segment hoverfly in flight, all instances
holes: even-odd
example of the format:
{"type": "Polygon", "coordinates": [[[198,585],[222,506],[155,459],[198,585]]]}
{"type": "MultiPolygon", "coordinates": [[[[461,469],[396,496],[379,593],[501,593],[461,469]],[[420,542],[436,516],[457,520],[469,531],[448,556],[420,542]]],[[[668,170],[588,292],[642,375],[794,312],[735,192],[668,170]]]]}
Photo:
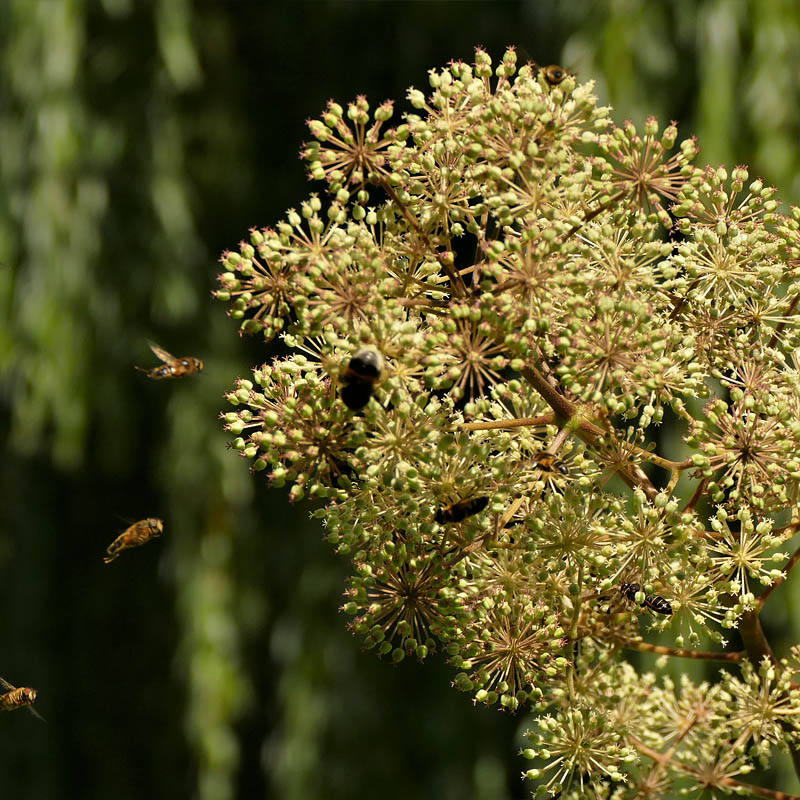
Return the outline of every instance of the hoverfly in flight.
{"type": "Polygon", "coordinates": [[[107,554],[104,558],[104,563],[108,564],[116,558],[122,550],[142,545],[154,538],[159,537],[163,530],[163,521],[157,518],[148,518],[132,524],[107,547],[107,554]]]}
{"type": "Polygon", "coordinates": [[[43,719],[39,713],[33,708],[33,704],[37,696],[37,691],[29,687],[15,687],[4,679],[0,677],[0,685],[5,691],[0,697],[0,712],[14,710],[20,708],[27,708],[33,714],[39,718],[43,719]]]}
{"type": "Polygon", "coordinates": [[[136,366],[137,370],[145,372],[149,378],[156,380],[167,378],[179,378],[203,371],[204,366],[203,361],[195,357],[175,357],[153,342],[148,342],[152,352],[165,364],[148,369],[136,366]]]}

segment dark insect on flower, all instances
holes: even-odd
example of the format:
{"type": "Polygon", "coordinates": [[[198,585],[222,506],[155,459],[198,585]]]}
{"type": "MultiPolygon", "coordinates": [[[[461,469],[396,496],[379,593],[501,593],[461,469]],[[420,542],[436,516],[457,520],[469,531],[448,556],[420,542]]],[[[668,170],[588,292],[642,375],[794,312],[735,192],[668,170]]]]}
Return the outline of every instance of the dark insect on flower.
{"type": "Polygon", "coordinates": [[[567,467],[562,463],[556,459],[555,455],[545,452],[539,452],[534,457],[534,461],[539,468],[543,471],[553,472],[558,471],[565,475],[569,474],[567,467]]]}
{"type": "Polygon", "coordinates": [[[555,86],[561,83],[566,78],[569,73],[559,65],[553,64],[540,69],[547,83],[551,86],[555,86]]]}
{"type": "Polygon", "coordinates": [[[635,583],[623,582],[620,587],[620,592],[625,598],[631,602],[636,602],[636,594],[641,591],[641,587],[639,583],[635,583]]]}
{"type": "MultiPolygon", "coordinates": [[[[645,595],[643,602],[638,605],[645,607],[656,613],[670,616],[673,612],[671,605],[665,598],[657,595],[645,595]]],[[[636,595],[641,591],[641,587],[639,583],[635,583],[623,582],[620,587],[620,592],[625,598],[631,602],[636,603],[636,595]]]]}
{"type": "Polygon", "coordinates": [[[435,513],[434,519],[438,524],[455,523],[459,523],[468,517],[478,513],[484,509],[488,504],[489,500],[489,496],[481,496],[472,498],[465,499],[439,509],[435,513]]]}
{"type": "Polygon", "coordinates": [[[0,696],[0,712],[13,710],[27,707],[31,713],[42,719],[32,706],[37,696],[37,691],[29,687],[15,687],[4,679],[0,677],[0,685],[7,691],[0,696]]]}
{"type": "Polygon", "coordinates": [[[665,615],[671,615],[673,612],[671,605],[665,598],[657,595],[646,595],[644,601],[643,605],[654,612],[665,615]]]}
{"type": "Polygon", "coordinates": [[[149,345],[153,353],[165,364],[148,369],[136,366],[137,370],[145,372],[149,378],[157,380],[167,378],[179,378],[203,371],[204,367],[203,361],[195,357],[186,357],[176,358],[155,343],[149,341],[149,345]]]}
{"type": "Polygon", "coordinates": [[[341,391],[341,397],[346,406],[352,410],[359,410],[366,406],[372,396],[375,385],[381,376],[383,368],[383,356],[373,348],[361,348],[351,359],[341,379],[344,385],[341,391]]]}
{"type": "Polygon", "coordinates": [[[115,559],[122,550],[142,545],[154,538],[159,537],[163,531],[163,521],[157,518],[148,518],[132,524],[107,547],[107,555],[104,559],[104,563],[109,563],[115,559]]]}

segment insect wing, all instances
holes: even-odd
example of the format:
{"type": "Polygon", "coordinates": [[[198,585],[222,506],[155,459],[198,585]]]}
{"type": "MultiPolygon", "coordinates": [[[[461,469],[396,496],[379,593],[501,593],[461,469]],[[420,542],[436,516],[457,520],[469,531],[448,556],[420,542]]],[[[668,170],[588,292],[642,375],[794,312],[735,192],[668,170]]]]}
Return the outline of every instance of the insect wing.
{"type": "Polygon", "coordinates": [[[148,344],[155,355],[166,364],[170,365],[174,363],[177,359],[161,347],[150,340],[148,344]]]}
{"type": "Polygon", "coordinates": [[[34,716],[46,724],[47,720],[31,705],[27,705],[25,708],[34,716]]]}

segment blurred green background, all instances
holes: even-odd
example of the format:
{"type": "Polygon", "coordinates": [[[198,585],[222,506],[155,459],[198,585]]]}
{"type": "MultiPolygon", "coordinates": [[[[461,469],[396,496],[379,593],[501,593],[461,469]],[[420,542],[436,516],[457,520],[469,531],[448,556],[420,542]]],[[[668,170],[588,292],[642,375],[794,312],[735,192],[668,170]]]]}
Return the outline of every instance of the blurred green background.
{"type": "MultiPolygon", "coordinates": [[[[525,797],[517,751],[526,720],[477,707],[448,686],[453,674],[440,659],[394,667],[361,650],[338,611],[347,566],[330,551],[304,504],[292,507],[228,449],[217,418],[233,380],[271,356],[263,343],[240,339],[222,304],[211,299],[219,255],[255,226],[270,225],[313,190],[296,155],[307,134],[303,120],[319,114],[328,99],[397,99],[402,112],[406,87],[427,88],[427,68],[470,58],[479,43],[498,61],[507,45],[517,45],[522,61],[558,62],[597,82],[600,99],[639,124],[649,112],[701,136],[701,162],[747,163],[792,202],[800,201],[800,6],[793,0],[539,0],[496,2],[213,2],[209,0],[0,0],[0,435],[0,674],[16,685],[35,686],[46,725],[25,712],[0,715],[0,798],[42,800],[128,798],[417,798],[496,800],[525,797]],[[145,340],[206,360],[205,373],[179,382],[150,382],[132,366],[155,364],[145,340]],[[162,539],[104,566],[103,550],[129,522],[148,516],[164,518],[162,539]]],[[[780,592],[770,631],[781,654],[800,637],[788,586],[780,592]]],[[[780,789],[797,789],[792,777],[778,775],[780,789]]]]}

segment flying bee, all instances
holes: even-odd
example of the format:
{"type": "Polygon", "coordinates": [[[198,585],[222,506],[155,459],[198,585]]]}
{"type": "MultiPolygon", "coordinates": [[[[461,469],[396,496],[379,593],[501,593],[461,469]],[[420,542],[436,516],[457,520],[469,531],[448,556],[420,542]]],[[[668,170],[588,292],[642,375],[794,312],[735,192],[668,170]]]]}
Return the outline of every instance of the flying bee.
{"type": "Polygon", "coordinates": [[[375,385],[380,378],[383,370],[383,357],[375,348],[365,347],[356,352],[350,360],[341,379],[344,385],[341,391],[341,399],[349,409],[357,411],[367,405],[373,393],[375,385]]]}
{"type": "Polygon", "coordinates": [[[204,367],[203,361],[195,357],[175,357],[153,342],[148,342],[152,352],[165,364],[148,369],[136,366],[137,370],[145,372],[149,378],[157,380],[167,378],[179,378],[203,371],[204,367]]]}
{"type": "Polygon", "coordinates": [[[534,461],[541,471],[552,472],[558,471],[567,476],[569,472],[566,466],[561,462],[557,460],[555,455],[547,452],[540,452],[535,454],[534,461]]]}
{"type": "Polygon", "coordinates": [[[552,64],[541,68],[541,72],[547,83],[552,87],[561,83],[570,73],[562,67],[556,64],[552,64]]]}
{"type": "Polygon", "coordinates": [[[434,521],[440,524],[453,523],[459,523],[468,517],[476,514],[483,510],[488,504],[489,500],[489,496],[479,496],[477,497],[465,499],[449,505],[439,508],[434,515],[434,521]]]}
{"type": "Polygon", "coordinates": [[[163,521],[157,518],[148,518],[132,524],[108,546],[106,555],[103,560],[107,564],[114,560],[122,550],[142,545],[154,538],[159,537],[163,531],[163,521]]]}
{"type": "Polygon", "coordinates": [[[0,686],[7,691],[0,696],[0,711],[9,711],[27,707],[31,713],[42,719],[41,715],[33,708],[33,704],[37,696],[37,691],[29,687],[15,687],[0,677],[0,686]]]}
{"type": "MultiPolygon", "coordinates": [[[[671,615],[673,612],[671,605],[665,598],[657,595],[646,595],[640,606],[645,607],[654,612],[665,615],[671,615]]],[[[625,598],[631,602],[636,603],[636,595],[641,591],[641,587],[639,583],[635,583],[623,582],[620,587],[620,592],[625,598]]]]}

